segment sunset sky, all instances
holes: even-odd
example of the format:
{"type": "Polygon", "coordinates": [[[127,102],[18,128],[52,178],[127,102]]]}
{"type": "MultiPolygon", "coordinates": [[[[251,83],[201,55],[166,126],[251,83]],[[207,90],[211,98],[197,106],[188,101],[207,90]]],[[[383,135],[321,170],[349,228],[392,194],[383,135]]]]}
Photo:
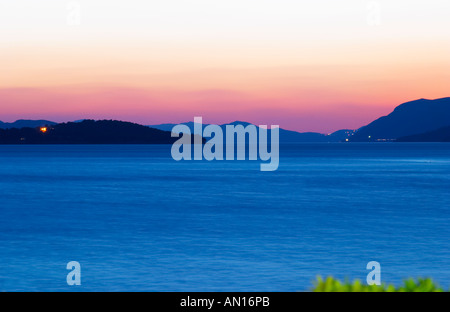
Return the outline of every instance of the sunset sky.
{"type": "Polygon", "coordinates": [[[0,0],[0,121],[9,122],[19,119],[46,119],[59,122],[86,118],[123,120],[149,124],[186,122],[200,115],[206,123],[221,123],[242,120],[258,124],[276,124],[290,130],[328,132],[344,128],[355,129],[392,110],[401,103],[420,98],[450,97],[450,0],[383,0],[377,1],[355,0],[320,0],[312,1],[290,0],[83,0],[75,1],[53,0],[0,0]]]}

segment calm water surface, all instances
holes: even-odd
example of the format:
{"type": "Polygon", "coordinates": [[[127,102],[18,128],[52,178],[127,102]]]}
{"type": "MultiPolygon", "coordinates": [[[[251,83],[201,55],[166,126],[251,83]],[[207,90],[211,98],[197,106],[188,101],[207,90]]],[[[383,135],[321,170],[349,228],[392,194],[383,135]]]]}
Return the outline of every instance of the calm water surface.
{"type": "Polygon", "coordinates": [[[170,156],[170,146],[60,146],[0,146],[0,291],[75,291],[308,291],[317,275],[366,280],[366,264],[373,260],[381,263],[382,281],[397,284],[405,277],[431,276],[447,289],[450,284],[450,144],[300,144],[281,147],[279,171],[259,172],[259,161],[224,162],[174,162],[170,156]],[[75,289],[66,284],[66,264],[73,260],[81,263],[82,285],[75,289]]]}

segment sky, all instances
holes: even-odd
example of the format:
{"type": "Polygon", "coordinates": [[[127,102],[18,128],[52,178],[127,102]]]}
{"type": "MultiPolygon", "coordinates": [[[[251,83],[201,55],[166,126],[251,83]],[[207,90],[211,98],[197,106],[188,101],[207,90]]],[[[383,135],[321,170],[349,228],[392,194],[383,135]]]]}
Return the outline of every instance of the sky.
{"type": "Polygon", "coordinates": [[[435,99],[450,96],[450,1],[446,0],[339,0],[229,0],[225,1],[209,0],[83,0],[75,1],[53,0],[0,0],[0,121],[9,122],[19,119],[45,119],[60,122],[87,118],[100,119],[117,119],[145,124],[174,123],[192,121],[195,116],[202,116],[205,123],[223,123],[240,120],[262,125],[277,125],[290,130],[328,133],[340,129],[356,129],[381,116],[390,113],[398,104],[421,98],[435,99]]]}

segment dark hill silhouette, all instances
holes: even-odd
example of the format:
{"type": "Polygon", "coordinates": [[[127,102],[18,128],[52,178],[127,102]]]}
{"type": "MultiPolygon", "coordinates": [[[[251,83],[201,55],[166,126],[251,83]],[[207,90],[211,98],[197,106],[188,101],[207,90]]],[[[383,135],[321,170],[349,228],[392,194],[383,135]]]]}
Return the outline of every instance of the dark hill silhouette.
{"type": "Polygon", "coordinates": [[[448,127],[440,128],[440,129],[420,134],[416,135],[408,136],[397,139],[397,142],[450,142],[450,126],[448,127]]]}
{"type": "Polygon", "coordinates": [[[108,120],[97,121],[91,120],[85,120],[81,122],[72,122],[53,125],[47,125],[45,133],[40,128],[4,129],[0,129],[0,144],[171,144],[179,138],[171,138],[171,132],[154,129],[134,123],[108,120]]]}
{"type": "Polygon", "coordinates": [[[350,139],[350,141],[359,142],[376,141],[382,139],[386,139],[391,140],[406,136],[409,136],[435,130],[442,127],[450,126],[450,98],[444,98],[433,100],[422,99],[405,103],[399,106],[390,114],[374,121],[368,125],[359,129],[350,139]]]}
{"type": "Polygon", "coordinates": [[[345,141],[345,140],[350,138],[355,132],[355,130],[345,129],[341,130],[339,130],[332,133],[328,135],[329,141],[330,142],[340,142],[345,141]]]}
{"type": "MultiPolygon", "coordinates": [[[[280,128],[280,143],[291,143],[324,142],[339,142],[344,140],[350,136],[354,131],[352,130],[340,130],[328,135],[320,133],[312,132],[302,132],[304,133],[284,129],[280,128]]],[[[171,131],[176,124],[162,124],[158,125],[150,125],[149,127],[167,131],[171,131]]],[[[220,125],[225,134],[226,125],[241,125],[245,127],[251,123],[241,121],[236,121],[226,124],[220,125]]],[[[194,128],[194,122],[187,122],[181,124],[187,125],[193,134],[194,128]]],[[[209,124],[203,124],[203,127],[205,127],[209,124]]]]}
{"type": "Polygon", "coordinates": [[[5,123],[0,121],[0,129],[5,129],[18,128],[18,129],[27,127],[31,128],[40,127],[47,125],[56,125],[56,123],[51,121],[45,120],[27,120],[21,119],[11,123],[5,123]]]}

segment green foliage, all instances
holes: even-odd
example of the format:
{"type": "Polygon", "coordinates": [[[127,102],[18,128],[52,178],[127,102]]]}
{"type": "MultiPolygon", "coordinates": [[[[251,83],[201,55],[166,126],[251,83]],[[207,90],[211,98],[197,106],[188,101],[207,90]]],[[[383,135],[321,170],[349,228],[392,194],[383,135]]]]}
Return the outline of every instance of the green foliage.
{"type": "Polygon", "coordinates": [[[396,287],[393,285],[387,285],[383,284],[379,286],[375,285],[367,285],[358,280],[351,282],[348,281],[342,282],[332,277],[328,277],[324,280],[322,277],[318,277],[313,290],[315,292],[441,292],[445,291],[441,288],[429,278],[420,278],[416,281],[411,278],[404,281],[403,285],[396,287]]]}

